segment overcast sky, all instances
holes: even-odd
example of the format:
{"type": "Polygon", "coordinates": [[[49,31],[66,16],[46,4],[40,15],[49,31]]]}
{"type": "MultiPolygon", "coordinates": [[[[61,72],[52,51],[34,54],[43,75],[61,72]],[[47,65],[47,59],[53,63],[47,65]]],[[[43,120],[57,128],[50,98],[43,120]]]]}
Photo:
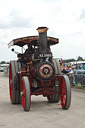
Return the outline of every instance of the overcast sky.
{"type": "MultiPolygon", "coordinates": [[[[77,56],[82,56],[85,60],[85,0],[0,0],[0,61],[4,60],[7,61],[13,60],[16,59],[16,55],[10,51],[12,50],[10,48],[9,50],[7,44],[12,40],[21,37],[34,35],[38,35],[38,33],[36,30],[37,27],[43,26],[47,26],[49,29],[47,34],[48,36],[52,36],[58,38],[59,38],[59,44],[52,46],[52,50],[53,54],[54,57],[59,58],[62,56],[63,59],[74,58],[75,60],[77,56]]],[[[17,50],[19,49],[14,48],[17,50]]]]}

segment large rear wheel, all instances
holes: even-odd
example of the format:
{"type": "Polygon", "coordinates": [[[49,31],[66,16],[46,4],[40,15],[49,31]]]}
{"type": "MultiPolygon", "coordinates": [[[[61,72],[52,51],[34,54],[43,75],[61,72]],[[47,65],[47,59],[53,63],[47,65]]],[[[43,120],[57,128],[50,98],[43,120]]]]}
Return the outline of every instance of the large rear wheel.
{"type": "Polygon", "coordinates": [[[16,61],[15,62],[15,71],[16,75],[14,80],[16,89],[16,102],[17,104],[21,103],[21,98],[20,91],[21,93],[20,86],[20,77],[18,73],[19,72],[21,67],[21,63],[20,63],[16,61]]]}
{"type": "MultiPolygon", "coordinates": [[[[54,102],[57,103],[59,102],[59,94],[54,94],[54,102]]],[[[59,83],[57,79],[55,82],[55,89],[58,93],[59,91],[59,83]]]]}
{"type": "Polygon", "coordinates": [[[16,102],[16,91],[14,87],[14,80],[15,72],[14,65],[14,61],[11,61],[9,67],[9,88],[10,100],[12,104],[15,104],[16,102]]]}
{"type": "MultiPolygon", "coordinates": [[[[58,103],[59,101],[59,94],[51,94],[53,95],[48,95],[47,100],[48,98],[48,102],[53,103],[58,103]]],[[[53,64],[55,71],[56,76],[57,75],[61,75],[61,70],[58,60],[54,59],[53,60],[53,64]]],[[[59,90],[59,84],[58,80],[55,80],[54,84],[53,89],[58,92],[59,90]]]]}
{"type": "MultiPolygon", "coordinates": [[[[49,103],[58,103],[59,101],[59,94],[51,94],[53,95],[48,95],[47,98],[49,103]]],[[[55,85],[54,84],[53,89],[58,92],[59,90],[59,86],[55,85]]]]}
{"type": "Polygon", "coordinates": [[[29,111],[30,110],[31,100],[30,87],[30,86],[29,82],[28,77],[23,77],[21,83],[21,96],[22,106],[24,110],[25,111],[29,111]]]}
{"type": "Polygon", "coordinates": [[[63,109],[68,109],[70,107],[71,101],[71,87],[68,76],[64,75],[62,77],[62,82],[60,90],[61,94],[60,92],[60,102],[63,109]]]}
{"type": "MultiPolygon", "coordinates": [[[[16,104],[20,103],[20,91],[21,90],[17,89],[17,85],[15,84],[18,82],[15,81],[16,75],[16,74],[19,70],[21,68],[19,62],[15,61],[11,61],[9,67],[9,88],[10,100],[12,104],[16,104]]],[[[20,86],[19,84],[18,86],[20,86]]]]}

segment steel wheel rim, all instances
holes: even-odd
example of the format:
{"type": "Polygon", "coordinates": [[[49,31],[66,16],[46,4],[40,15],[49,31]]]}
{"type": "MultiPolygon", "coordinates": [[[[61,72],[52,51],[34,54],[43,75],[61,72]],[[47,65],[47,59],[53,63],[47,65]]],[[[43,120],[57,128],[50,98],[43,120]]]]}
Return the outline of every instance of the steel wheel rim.
{"type": "Polygon", "coordinates": [[[21,91],[22,95],[21,93],[21,98],[23,109],[25,109],[26,99],[25,88],[24,81],[22,79],[21,87],[21,91]]]}
{"type": "Polygon", "coordinates": [[[13,92],[12,85],[12,68],[10,63],[9,70],[9,87],[10,99],[12,103],[13,92]]]}
{"type": "Polygon", "coordinates": [[[66,103],[66,84],[64,79],[63,77],[62,86],[60,97],[61,106],[64,107],[66,103]]]}

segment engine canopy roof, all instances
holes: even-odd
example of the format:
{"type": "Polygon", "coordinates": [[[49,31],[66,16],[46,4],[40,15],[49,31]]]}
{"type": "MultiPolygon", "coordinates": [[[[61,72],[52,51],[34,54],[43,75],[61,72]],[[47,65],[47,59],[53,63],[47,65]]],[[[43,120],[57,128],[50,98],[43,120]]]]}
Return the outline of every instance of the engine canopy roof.
{"type": "MultiPolygon", "coordinates": [[[[14,39],[8,44],[8,48],[9,48],[14,45],[16,45],[22,47],[27,44],[32,43],[32,45],[37,46],[39,43],[39,36],[26,36],[28,37],[23,37],[15,39],[14,39]]],[[[47,45],[49,46],[54,45],[59,43],[59,39],[57,38],[47,36],[47,45]]]]}

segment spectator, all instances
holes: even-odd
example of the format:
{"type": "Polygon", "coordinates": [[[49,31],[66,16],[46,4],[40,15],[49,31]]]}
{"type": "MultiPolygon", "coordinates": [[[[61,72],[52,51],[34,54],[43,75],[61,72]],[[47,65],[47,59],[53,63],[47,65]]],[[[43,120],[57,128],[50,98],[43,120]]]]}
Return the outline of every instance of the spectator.
{"type": "Polygon", "coordinates": [[[70,68],[70,72],[68,73],[67,74],[69,78],[71,84],[74,85],[75,85],[75,81],[74,74],[74,69],[72,68],[70,68]]]}

